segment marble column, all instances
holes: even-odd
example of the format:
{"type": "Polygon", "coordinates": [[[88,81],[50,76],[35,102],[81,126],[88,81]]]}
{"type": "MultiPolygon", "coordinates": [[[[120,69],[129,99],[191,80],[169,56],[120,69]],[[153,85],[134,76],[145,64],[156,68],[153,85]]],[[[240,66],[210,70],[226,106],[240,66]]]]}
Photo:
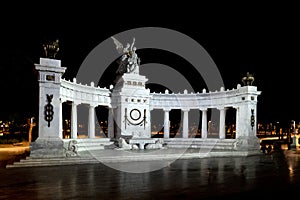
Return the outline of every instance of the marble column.
{"type": "Polygon", "coordinates": [[[77,106],[78,104],[74,102],[72,102],[71,117],[71,137],[72,139],[76,139],[77,137],[77,106]]]}
{"type": "Polygon", "coordinates": [[[201,136],[203,138],[207,138],[207,110],[201,110],[202,112],[202,121],[201,136]]]}
{"type": "Polygon", "coordinates": [[[220,110],[220,117],[219,132],[219,138],[221,139],[225,139],[225,120],[226,112],[226,108],[222,108],[218,109],[220,110]]]}
{"type": "Polygon", "coordinates": [[[88,129],[88,138],[95,138],[95,105],[90,105],[89,108],[88,129]]]}
{"type": "Polygon", "coordinates": [[[189,127],[188,122],[188,114],[189,110],[183,110],[183,138],[188,138],[188,131],[189,127]]]}
{"type": "Polygon", "coordinates": [[[114,110],[113,108],[107,108],[109,109],[108,113],[109,111],[108,116],[108,138],[114,138],[114,112],[113,114],[114,110]]]}
{"type": "Polygon", "coordinates": [[[236,139],[240,136],[239,129],[239,107],[234,108],[236,109],[236,125],[235,129],[236,129],[235,135],[235,139],[236,139]]]}
{"type": "Polygon", "coordinates": [[[169,138],[170,136],[170,128],[169,115],[169,111],[171,110],[166,110],[168,109],[164,110],[164,138],[169,138]]]}
{"type": "Polygon", "coordinates": [[[62,140],[63,136],[63,121],[62,106],[62,102],[60,98],[59,105],[60,103],[59,110],[59,138],[61,138],[62,140]]]}

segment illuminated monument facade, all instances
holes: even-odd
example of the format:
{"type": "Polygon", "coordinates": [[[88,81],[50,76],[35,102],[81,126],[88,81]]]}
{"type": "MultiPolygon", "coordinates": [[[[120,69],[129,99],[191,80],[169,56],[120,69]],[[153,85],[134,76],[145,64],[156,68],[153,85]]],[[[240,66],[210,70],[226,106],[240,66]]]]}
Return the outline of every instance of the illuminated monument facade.
{"type": "MultiPolygon", "coordinates": [[[[244,85],[238,84],[236,89],[225,90],[222,86],[219,91],[207,92],[204,88],[202,93],[188,93],[185,89],[182,93],[174,94],[167,90],[163,93],[153,93],[145,86],[148,79],[144,76],[139,74],[139,59],[135,51],[134,42],[121,49],[122,56],[118,71],[121,76],[115,86],[109,89],[95,86],[92,81],[89,86],[77,83],[75,77],[71,82],[61,78],[67,68],[61,66],[61,61],[54,58],[40,58],[40,63],[35,65],[39,75],[39,115],[38,126],[39,134],[37,139],[31,143],[31,157],[48,157],[83,156],[85,151],[92,149],[101,149],[105,152],[105,147],[115,144],[118,149],[182,148],[209,148],[220,151],[243,152],[244,156],[251,152],[259,152],[260,145],[259,140],[256,136],[257,128],[257,98],[261,92],[257,91],[257,87],[252,85],[253,77],[248,76],[243,79],[244,85]],[[108,108],[108,132],[107,137],[95,138],[95,107],[100,105],[108,108]],[[88,122],[88,138],[77,138],[77,106],[81,104],[89,105],[88,122]],[[164,119],[163,124],[164,135],[161,139],[151,137],[151,111],[156,109],[163,110],[164,119]],[[201,138],[189,137],[189,112],[192,108],[201,112],[201,138]],[[182,121],[182,131],[179,137],[172,138],[170,134],[170,113],[171,109],[179,109],[183,112],[182,121]],[[236,131],[235,138],[226,139],[225,128],[226,111],[228,107],[236,110],[236,131]],[[208,136],[208,109],[217,109],[219,114],[218,136],[213,138],[208,136]],[[63,115],[62,106],[63,102],[69,102],[71,106],[71,138],[63,138],[63,115]]],[[[117,40],[114,40],[115,44],[119,45],[117,40]]]]}

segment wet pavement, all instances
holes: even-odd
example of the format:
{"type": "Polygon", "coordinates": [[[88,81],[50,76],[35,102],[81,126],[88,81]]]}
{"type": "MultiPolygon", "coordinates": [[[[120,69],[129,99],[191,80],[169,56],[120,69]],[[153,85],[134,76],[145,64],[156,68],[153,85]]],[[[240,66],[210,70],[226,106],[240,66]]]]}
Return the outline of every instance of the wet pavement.
{"type": "MultiPolygon", "coordinates": [[[[278,150],[267,155],[263,154],[259,155],[244,157],[233,157],[190,159],[177,160],[168,166],[158,170],[146,173],[129,173],[116,170],[101,163],[97,164],[86,164],[67,166],[37,167],[23,168],[0,169],[0,199],[129,199],[219,199],[264,198],[271,199],[279,197],[288,198],[294,198],[295,195],[300,194],[300,155],[291,150],[278,150]]],[[[132,162],[128,163],[120,163],[119,165],[141,166],[145,167],[147,162],[142,165],[138,162],[132,162]]],[[[158,161],[150,161],[149,166],[158,161]]]]}
{"type": "Polygon", "coordinates": [[[19,160],[24,159],[30,154],[30,150],[28,142],[24,142],[20,144],[22,145],[4,144],[0,144],[0,168],[5,168],[7,164],[12,164],[17,161],[21,161],[19,160]]]}

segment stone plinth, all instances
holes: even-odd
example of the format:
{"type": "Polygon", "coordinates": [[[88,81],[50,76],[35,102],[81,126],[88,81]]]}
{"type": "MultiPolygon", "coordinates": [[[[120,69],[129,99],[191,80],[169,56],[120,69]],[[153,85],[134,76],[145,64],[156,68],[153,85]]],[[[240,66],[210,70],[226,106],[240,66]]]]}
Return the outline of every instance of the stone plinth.
{"type": "Polygon", "coordinates": [[[38,138],[36,141],[31,143],[30,146],[30,157],[37,158],[43,158],[60,157],[64,157],[64,145],[63,141],[59,138],[38,138]]]}
{"type": "Polygon", "coordinates": [[[242,136],[238,138],[237,137],[235,144],[234,143],[234,148],[235,150],[244,151],[250,151],[259,150],[260,148],[260,143],[259,138],[258,138],[255,136],[250,137],[246,136],[242,136]]]}
{"type": "Polygon", "coordinates": [[[45,66],[61,67],[61,60],[52,59],[48,58],[40,58],[40,65],[45,66]]]}

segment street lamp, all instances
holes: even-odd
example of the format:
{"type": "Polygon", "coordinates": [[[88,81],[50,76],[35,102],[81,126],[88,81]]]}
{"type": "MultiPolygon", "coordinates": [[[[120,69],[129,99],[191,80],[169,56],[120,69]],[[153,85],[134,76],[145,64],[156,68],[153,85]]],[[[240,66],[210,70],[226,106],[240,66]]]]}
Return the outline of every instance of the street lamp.
{"type": "Polygon", "coordinates": [[[34,121],[35,118],[33,117],[30,118],[30,122],[29,133],[28,142],[31,143],[32,139],[32,130],[35,125],[36,125],[34,121]]]}
{"type": "Polygon", "coordinates": [[[296,145],[296,129],[294,128],[296,128],[295,124],[295,120],[293,121],[294,131],[293,129],[294,137],[294,141],[296,145]]]}
{"type": "Polygon", "coordinates": [[[296,150],[296,129],[294,128],[296,128],[295,124],[296,126],[295,121],[296,120],[292,120],[293,122],[293,132],[294,136],[292,146],[291,144],[292,148],[295,148],[296,150]]]}

